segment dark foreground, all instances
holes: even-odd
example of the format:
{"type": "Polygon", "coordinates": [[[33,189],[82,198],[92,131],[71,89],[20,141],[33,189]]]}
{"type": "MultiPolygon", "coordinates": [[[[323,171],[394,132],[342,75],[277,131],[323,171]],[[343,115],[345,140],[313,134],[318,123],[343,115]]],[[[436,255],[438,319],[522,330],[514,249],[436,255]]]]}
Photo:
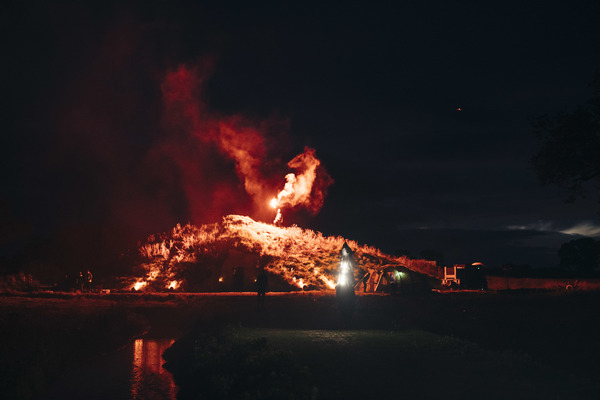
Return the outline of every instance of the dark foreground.
{"type": "Polygon", "coordinates": [[[128,296],[104,298],[67,297],[61,298],[0,297],[1,342],[0,398],[35,398],[68,367],[89,362],[127,343],[130,339],[147,331],[181,338],[166,353],[167,365],[179,387],[179,398],[318,399],[387,397],[396,398],[520,398],[595,399],[600,391],[597,379],[599,372],[600,292],[560,294],[502,293],[433,293],[398,296],[359,296],[351,321],[342,320],[334,295],[312,294],[271,295],[260,308],[253,296],[128,296]]]}

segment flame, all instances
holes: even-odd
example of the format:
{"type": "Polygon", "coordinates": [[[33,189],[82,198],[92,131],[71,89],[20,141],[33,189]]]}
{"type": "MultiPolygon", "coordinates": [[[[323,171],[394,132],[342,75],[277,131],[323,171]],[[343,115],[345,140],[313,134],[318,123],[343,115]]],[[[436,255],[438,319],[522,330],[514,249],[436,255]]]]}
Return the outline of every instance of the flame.
{"type": "MultiPolygon", "coordinates": [[[[240,187],[249,195],[253,202],[253,210],[260,213],[264,212],[264,205],[273,194],[275,182],[279,182],[280,155],[277,151],[277,142],[284,138],[288,127],[287,122],[272,119],[265,121],[255,121],[240,115],[224,115],[213,111],[208,105],[204,96],[204,87],[215,65],[211,59],[199,60],[198,65],[181,65],[167,72],[161,86],[165,110],[164,114],[167,125],[180,135],[171,135],[156,151],[172,160],[182,183],[183,194],[187,197],[190,219],[200,221],[226,214],[233,209],[239,210],[246,209],[246,196],[241,194],[240,187]],[[233,168],[238,181],[234,181],[233,168]],[[222,168],[228,165],[232,168],[222,168]]],[[[286,164],[293,171],[285,176],[284,186],[270,203],[276,211],[275,222],[283,221],[283,210],[302,206],[314,214],[322,207],[327,188],[333,181],[314,154],[315,150],[308,147],[286,164]]]]}
{"type": "Polygon", "coordinates": [[[318,277],[325,283],[325,285],[330,289],[335,289],[336,285],[334,281],[329,279],[326,277],[322,275],[318,277]]]}
{"type": "Polygon", "coordinates": [[[186,268],[203,268],[206,257],[216,260],[221,259],[220,252],[227,252],[231,248],[259,255],[270,261],[264,268],[270,273],[280,277],[294,287],[301,289],[335,289],[340,261],[340,251],[345,241],[353,250],[356,263],[355,274],[359,274],[359,267],[364,270],[377,269],[386,264],[400,264],[412,269],[434,276],[437,271],[435,262],[390,256],[371,246],[361,245],[354,241],[338,236],[324,236],[319,232],[297,227],[282,227],[255,221],[246,216],[228,215],[221,222],[198,227],[188,224],[184,226],[176,225],[170,232],[149,237],[147,243],[140,246],[139,251],[144,261],[140,266],[145,272],[145,276],[137,280],[140,284],[139,289],[148,290],[152,287],[156,290],[168,288],[173,281],[178,282],[178,288],[185,284],[186,268]]]}
{"type": "Polygon", "coordinates": [[[290,208],[300,206],[309,209],[314,215],[322,207],[325,194],[327,188],[333,181],[321,166],[321,161],[316,158],[314,149],[305,146],[304,152],[296,156],[288,163],[288,167],[296,170],[296,173],[288,173],[285,177],[286,181],[284,187],[275,198],[271,199],[270,206],[277,209],[277,213],[273,223],[275,224],[282,221],[282,216],[281,209],[285,207],[290,208]]]}

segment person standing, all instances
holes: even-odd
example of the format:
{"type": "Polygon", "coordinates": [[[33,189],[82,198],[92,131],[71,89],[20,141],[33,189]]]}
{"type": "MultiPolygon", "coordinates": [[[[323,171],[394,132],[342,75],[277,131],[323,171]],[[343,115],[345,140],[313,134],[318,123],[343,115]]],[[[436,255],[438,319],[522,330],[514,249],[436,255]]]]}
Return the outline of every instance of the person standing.
{"type": "Polygon", "coordinates": [[[91,293],[92,285],[92,274],[89,269],[86,271],[85,278],[85,287],[86,291],[90,291],[91,293]]]}
{"type": "Polygon", "coordinates": [[[258,297],[258,301],[259,305],[264,305],[264,300],[266,296],[266,292],[268,291],[268,279],[266,271],[261,267],[257,276],[256,283],[256,288],[258,297]]]}
{"type": "Polygon", "coordinates": [[[84,279],[82,271],[81,273],[80,271],[76,279],[76,290],[79,290],[82,294],[84,290],[84,279]]]}
{"type": "Polygon", "coordinates": [[[367,272],[363,277],[362,282],[363,280],[363,292],[367,293],[367,287],[369,280],[370,276],[370,272],[367,272]]]}

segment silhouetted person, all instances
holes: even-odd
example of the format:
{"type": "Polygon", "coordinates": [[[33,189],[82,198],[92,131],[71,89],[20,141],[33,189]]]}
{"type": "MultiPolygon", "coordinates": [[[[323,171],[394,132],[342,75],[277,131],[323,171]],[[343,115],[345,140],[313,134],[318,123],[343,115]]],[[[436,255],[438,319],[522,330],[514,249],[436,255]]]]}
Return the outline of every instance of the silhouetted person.
{"type": "Polygon", "coordinates": [[[68,273],[65,273],[64,278],[61,284],[61,290],[66,292],[71,290],[71,287],[72,283],[68,273]]]}
{"type": "Polygon", "coordinates": [[[390,294],[397,294],[398,290],[398,281],[393,275],[391,276],[390,277],[390,294]]]}
{"type": "Polygon", "coordinates": [[[256,283],[256,288],[258,297],[258,301],[259,305],[265,304],[264,303],[264,298],[266,297],[266,293],[268,290],[268,279],[267,274],[265,270],[261,268],[257,276],[256,283]]]}
{"type": "Polygon", "coordinates": [[[77,289],[81,292],[83,292],[84,288],[84,279],[82,271],[81,273],[80,271],[76,279],[76,291],[77,289]]]}
{"type": "Polygon", "coordinates": [[[233,273],[233,287],[234,291],[240,292],[243,291],[244,287],[244,271],[243,267],[235,267],[233,273]]]}
{"type": "Polygon", "coordinates": [[[368,282],[370,277],[370,273],[366,273],[363,277],[362,282],[363,280],[363,290],[366,294],[368,282]]]}
{"type": "Polygon", "coordinates": [[[91,270],[87,270],[84,278],[85,282],[85,287],[86,291],[90,291],[91,293],[92,285],[92,273],[89,271],[91,270]]]}

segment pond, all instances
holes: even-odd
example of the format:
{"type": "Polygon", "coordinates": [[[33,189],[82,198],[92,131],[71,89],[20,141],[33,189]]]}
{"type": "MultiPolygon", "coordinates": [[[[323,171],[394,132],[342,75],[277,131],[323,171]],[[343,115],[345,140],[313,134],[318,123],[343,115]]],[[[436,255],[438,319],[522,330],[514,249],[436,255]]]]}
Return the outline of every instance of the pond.
{"type": "Polygon", "coordinates": [[[45,400],[56,399],[83,399],[98,400],[102,399],[131,400],[141,399],[148,400],[176,400],[177,388],[170,372],[163,368],[164,361],[162,357],[163,352],[173,344],[174,339],[139,338],[124,348],[116,352],[91,360],[83,365],[68,371],[58,380],[52,384],[40,398],[45,400]]]}

